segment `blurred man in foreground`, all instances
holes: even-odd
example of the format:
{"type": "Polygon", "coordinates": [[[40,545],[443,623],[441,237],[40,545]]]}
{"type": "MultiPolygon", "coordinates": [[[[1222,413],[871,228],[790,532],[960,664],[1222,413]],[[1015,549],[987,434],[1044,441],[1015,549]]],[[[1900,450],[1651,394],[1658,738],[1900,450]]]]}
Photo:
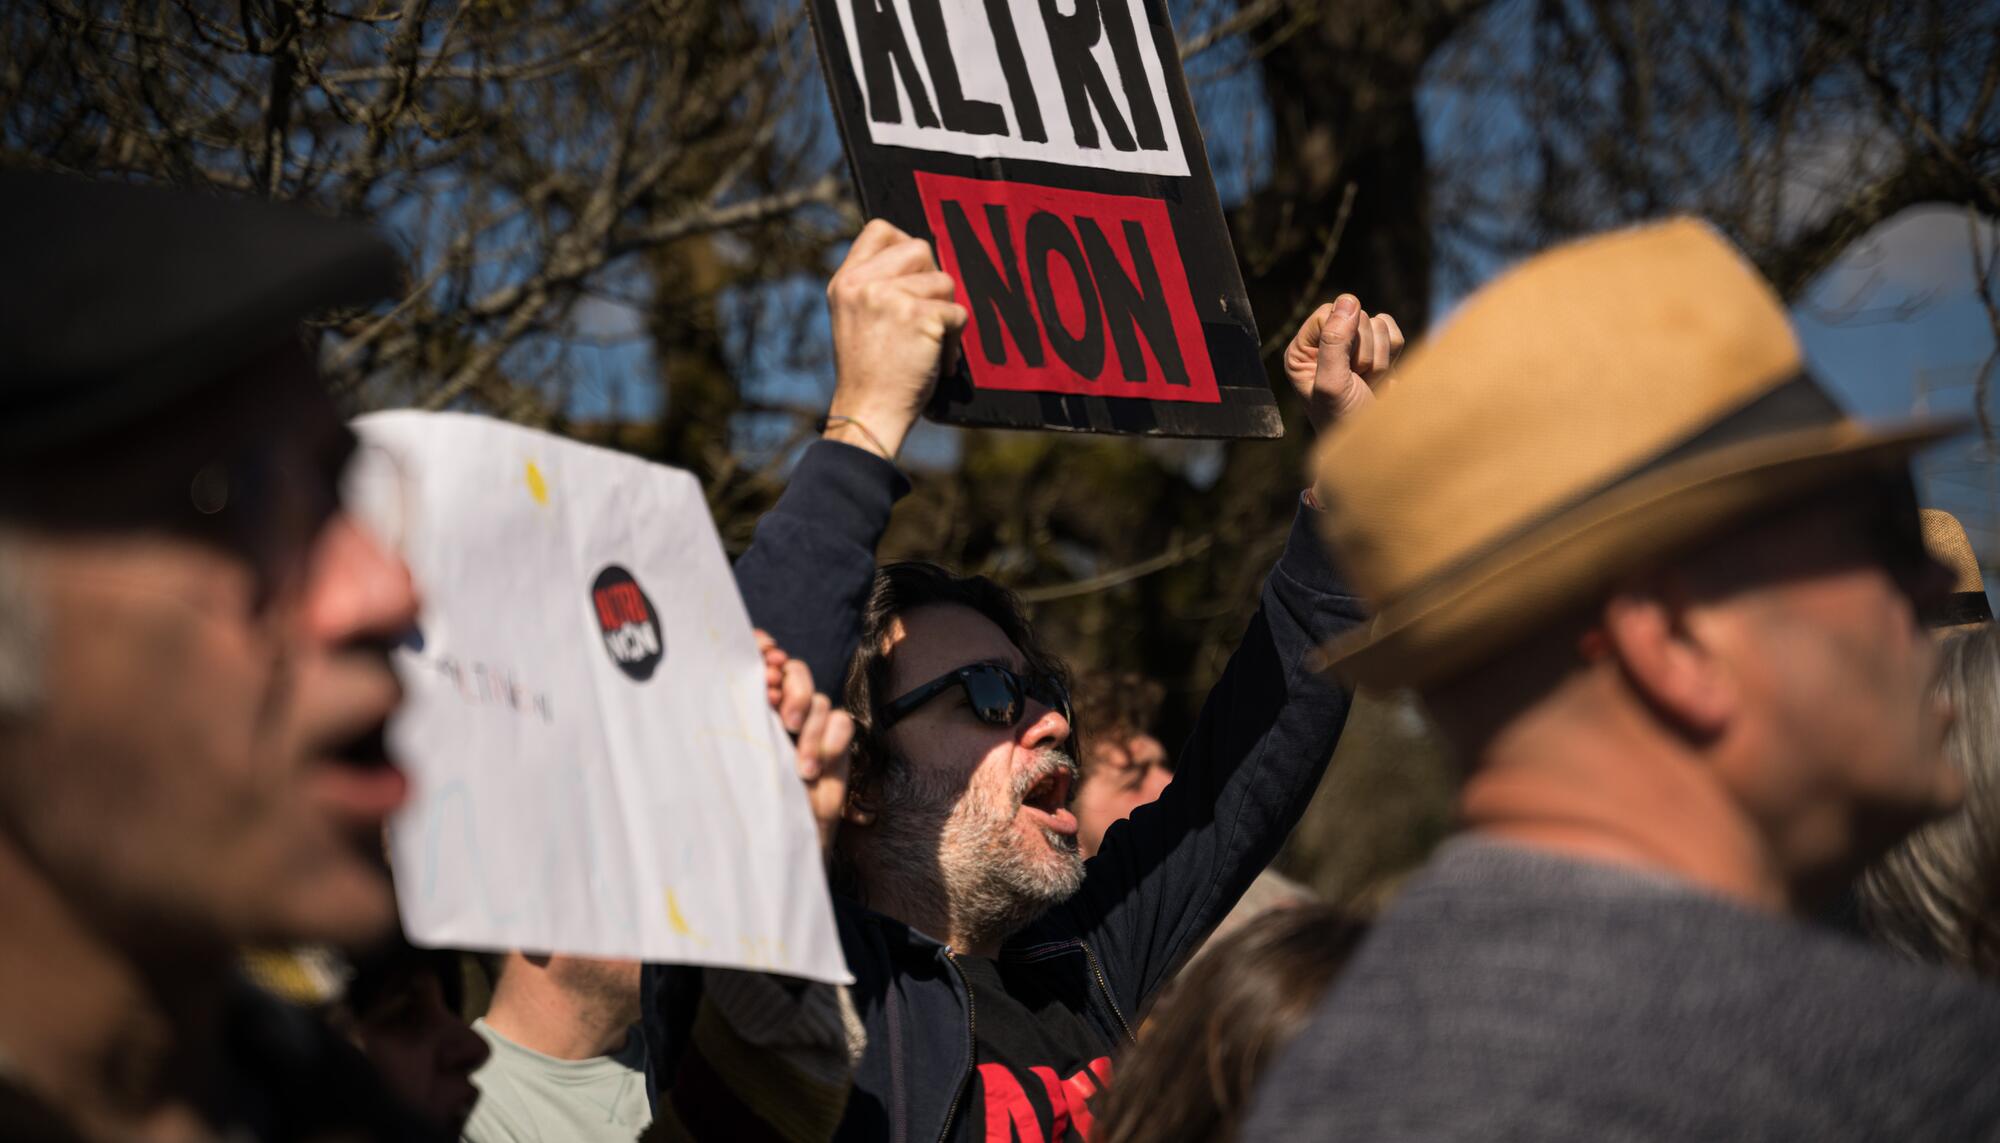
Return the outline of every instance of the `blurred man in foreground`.
{"type": "Polygon", "coordinates": [[[1386,911],[1315,1019],[1266,1080],[1247,1137],[1292,1139],[1328,1129],[1352,1139],[1972,1139],[2000,1134],[2000,1089],[1988,1075],[2000,1043],[2000,996],[1803,922],[1877,853],[1959,799],[1960,780],[1939,749],[1949,713],[1927,700],[1936,651],[1918,619],[1950,586],[1921,543],[1907,456],[1960,426],[1928,423],[1875,432],[1844,417],[1807,374],[1780,302],[1732,248],[1704,225],[1681,221],[1601,237],[1540,256],[1474,295],[1383,397],[1321,451],[1329,538],[1377,617],[1329,650],[1337,669],[1361,683],[1415,686],[1468,767],[1459,808],[1469,833],[1447,844],[1386,911]]]}
{"type": "Polygon", "coordinates": [[[384,757],[382,727],[399,700],[387,647],[410,624],[416,603],[407,571],[343,514],[336,485],[353,443],[321,385],[299,319],[329,306],[374,301],[396,286],[393,252],[368,232],[265,205],[11,175],[0,183],[0,535],[0,1001],[0,1133],[111,1139],[400,1137],[360,1057],[305,1017],[259,1000],[232,975],[236,948],[289,941],[365,945],[394,926],[393,899],[377,854],[382,819],[404,799],[405,779],[384,757]]]}

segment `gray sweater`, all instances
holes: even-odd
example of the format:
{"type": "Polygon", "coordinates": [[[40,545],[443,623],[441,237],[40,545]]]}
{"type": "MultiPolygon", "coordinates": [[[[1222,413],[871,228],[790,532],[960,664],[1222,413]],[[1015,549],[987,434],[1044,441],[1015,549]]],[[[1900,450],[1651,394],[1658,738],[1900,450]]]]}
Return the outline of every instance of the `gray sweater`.
{"type": "Polygon", "coordinates": [[[1260,1089],[1244,1138],[1363,1140],[1964,1140],[2000,1138],[2000,991],[1940,969],[1914,964],[1810,924],[1753,912],[1670,879],[1465,837],[1450,843],[1401,894],[1325,999],[1307,1031],[1282,1054],[1260,1089]]]}

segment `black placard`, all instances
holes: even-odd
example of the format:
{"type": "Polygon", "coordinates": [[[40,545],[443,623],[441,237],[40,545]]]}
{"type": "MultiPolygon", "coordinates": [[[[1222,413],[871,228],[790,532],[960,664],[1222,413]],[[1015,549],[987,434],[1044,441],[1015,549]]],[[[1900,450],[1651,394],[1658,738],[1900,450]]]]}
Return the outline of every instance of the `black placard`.
{"type": "Polygon", "coordinates": [[[1281,421],[1260,360],[1259,338],[1217,196],[1163,0],[810,0],[821,58],[863,208],[933,242],[972,316],[957,373],[942,380],[928,412],[936,420],[969,425],[1200,437],[1278,437],[1281,421]]]}

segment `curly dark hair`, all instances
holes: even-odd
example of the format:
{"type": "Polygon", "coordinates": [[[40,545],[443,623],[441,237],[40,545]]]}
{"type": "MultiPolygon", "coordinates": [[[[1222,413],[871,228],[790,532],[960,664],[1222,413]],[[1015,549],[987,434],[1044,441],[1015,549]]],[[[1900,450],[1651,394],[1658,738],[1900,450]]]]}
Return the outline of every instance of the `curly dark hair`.
{"type": "Polygon", "coordinates": [[[353,972],[342,999],[356,1020],[366,1019],[378,1007],[387,1005],[409,991],[420,978],[427,975],[436,978],[445,1007],[454,1012],[464,1012],[464,967],[460,953],[450,950],[416,947],[399,933],[351,961],[353,972]]]}
{"type": "MultiPolygon", "coordinates": [[[[880,708],[896,696],[887,693],[890,671],[888,639],[897,617],[915,609],[935,605],[957,605],[971,609],[993,622],[1023,655],[1029,670],[1057,680],[1068,690],[1071,677],[1062,660],[1037,640],[1019,599],[1010,590],[983,576],[960,574],[926,560],[888,563],[879,569],[862,616],[860,645],[846,673],[844,705],[856,724],[849,791],[857,800],[867,801],[883,777],[908,764],[888,746],[884,729],[880,725],[880,708]]],[[[1072,723],[1070,749],[1080,754],[1079,730],[1072,723]]]]}
{"type": "MultiPolygon", "coordinates": [[[[1072,701],[1077,721],[1091,725],[1094,734],[1106,736],[1114,743],[1122,743],[1140,735],[1151,734],[1165,695],[1165,687],[1160,683],[1134,672],[1096,671],[1081,675],[1072,691],[1072,701]]],[[[1094,761],[1087,751],[1076,757],[1084,777],[1088,777],[1094,761]]]]}

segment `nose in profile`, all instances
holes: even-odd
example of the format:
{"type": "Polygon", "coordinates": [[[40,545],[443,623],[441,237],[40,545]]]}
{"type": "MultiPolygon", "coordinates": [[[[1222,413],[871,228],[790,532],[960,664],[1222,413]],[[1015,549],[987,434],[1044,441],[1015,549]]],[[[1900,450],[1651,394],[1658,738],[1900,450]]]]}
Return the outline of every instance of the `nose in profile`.
{"type": "Polygon", "coordinates": [[[400,557],[387,549],[344,512],[330,521],[316,543],[307,612],[314,633],[329,643],[340,644],[365,639],[392,640],[401,638],[417,621],[419,596],[409,569],[400,557]]]}
{"type": "Polygon", "coordinates": [[[1019,740],[1023,746],[1033,749],[1057,746],[1068,740],[1071,735],[1070,722],[1059,712],[1029,698],[1025,725],[1019,740]]]}

